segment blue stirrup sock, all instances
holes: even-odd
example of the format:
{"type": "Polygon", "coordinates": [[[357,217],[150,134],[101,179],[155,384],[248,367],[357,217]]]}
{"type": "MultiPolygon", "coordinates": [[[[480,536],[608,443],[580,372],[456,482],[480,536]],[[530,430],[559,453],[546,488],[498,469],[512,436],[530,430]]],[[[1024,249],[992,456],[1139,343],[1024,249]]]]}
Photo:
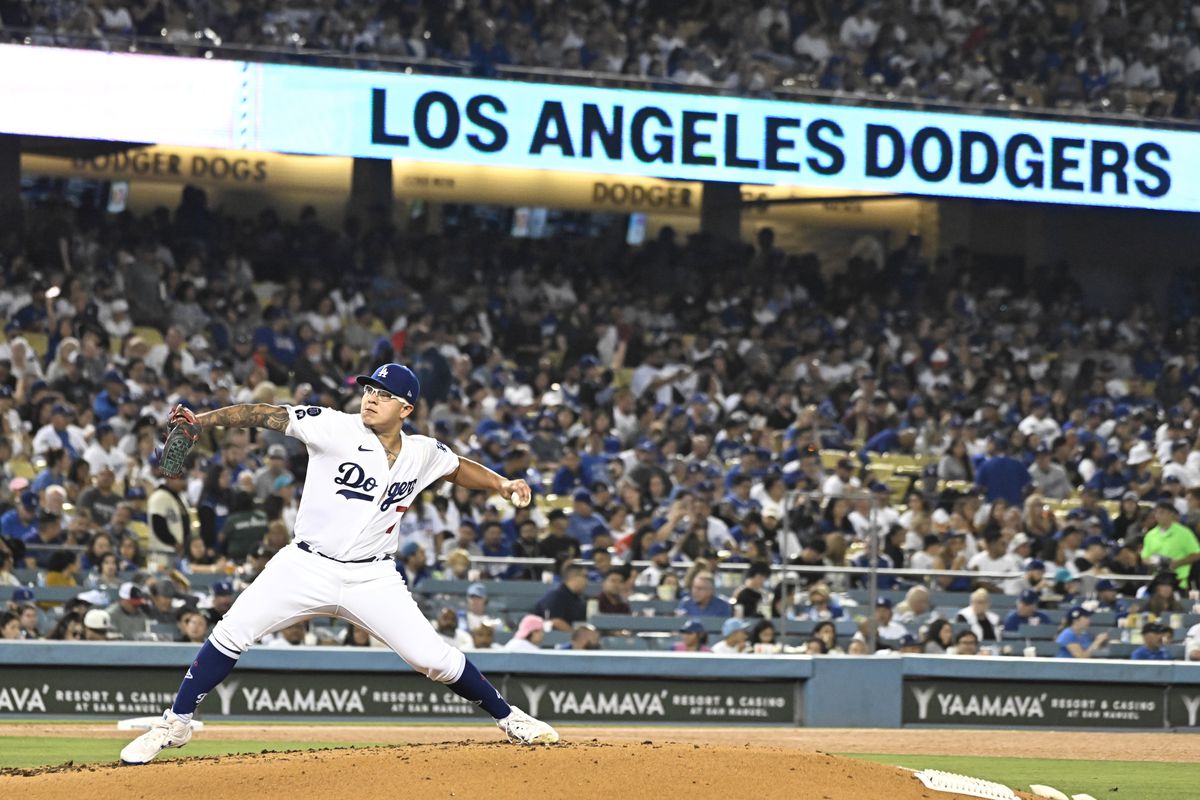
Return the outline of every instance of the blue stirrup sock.
{"type": "Polygon", "coordinates": [[[172,707],[174,713],[189,720],[203,698],[229,674],[237,663],[237,659],[231,658],[217,650],[210,641],[206,641],[188,670],[181,684],[172,707]]]}
{"type": "Polygon", "coordinates": [[[465,664],[461,677],[455,682],[448,684],[449,688],[461,697],[481,707],[497,720],[507,717],[512,710],[509,705],[495,688],[468,659],[465,664]]]}

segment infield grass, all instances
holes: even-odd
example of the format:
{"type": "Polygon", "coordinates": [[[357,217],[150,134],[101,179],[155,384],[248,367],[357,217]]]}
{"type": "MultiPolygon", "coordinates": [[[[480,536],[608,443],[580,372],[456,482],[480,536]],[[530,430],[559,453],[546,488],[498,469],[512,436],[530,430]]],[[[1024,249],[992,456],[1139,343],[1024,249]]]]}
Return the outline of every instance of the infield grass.
{"type": "Polygon", "coordinates": [[[1051,786],[1070,796],[1086,792],[1099,800],[1196,800],[1200,795],[1200,764],[1129,761],[1100,761],[998,757],[912,756],[877,754],[841,754],[850,757],[916,769],[934,769],[1002,783],[1016,790],[1028,791],[1031,782],[1051,786]]]}
{"type": "MultiPolygon", "coordinates": [[[[120,750],[128,740],[115,738],[63,737],[34,737],[4,736],[0,739],[0,768],[31,768],[62,765],[71,762],[77,765],[90,763],[111,764],[118,760],[120,750]]],[[[164,751],[157,760],[236,754],[260,753],[264,751],[342,749],[374,746],[375,743],[361,742],[354,743],[275,740],[206,740],[199,737],[188,744],[186,748],[164,751]]],[[[131,739],[138,733],[134,731],[129,733],[131,739]]]]}

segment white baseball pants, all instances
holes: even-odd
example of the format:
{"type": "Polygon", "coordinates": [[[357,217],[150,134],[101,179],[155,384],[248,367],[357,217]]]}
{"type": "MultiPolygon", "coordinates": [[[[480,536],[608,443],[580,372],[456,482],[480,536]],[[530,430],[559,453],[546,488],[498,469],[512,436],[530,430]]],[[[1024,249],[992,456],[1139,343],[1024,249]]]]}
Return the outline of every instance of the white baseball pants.
{"type": "Polygon", "coordinates": [[[223,619],[216,624],[209,639],[217,650],[235,659],[263,636],[300,621],[323,616],[334,616],[358,625],[389,646],[415,670],[443,684],[455,683],[461,676],[466,662],[463,653],[447,644],[424,617],[392,560],[347,565],[300,549],[293,543],[283,548],[268,563],[263,572],[241,593],[223,619]]]}

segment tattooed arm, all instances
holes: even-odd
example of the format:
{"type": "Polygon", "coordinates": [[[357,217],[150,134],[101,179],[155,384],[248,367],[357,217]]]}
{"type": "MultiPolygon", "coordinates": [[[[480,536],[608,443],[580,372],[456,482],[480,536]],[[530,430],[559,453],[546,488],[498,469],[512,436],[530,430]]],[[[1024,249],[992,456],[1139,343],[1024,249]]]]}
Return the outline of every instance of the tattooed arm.
{"type": "Polygon", "coordinates": [[[285,407],[261,403],[259,404],[238,404],[196,415],[195,420],[198,425],[205,428],[215,427],[246,428],[265,428],[281,432],[285,431],[289,422],[289,413],[285,407]]]}

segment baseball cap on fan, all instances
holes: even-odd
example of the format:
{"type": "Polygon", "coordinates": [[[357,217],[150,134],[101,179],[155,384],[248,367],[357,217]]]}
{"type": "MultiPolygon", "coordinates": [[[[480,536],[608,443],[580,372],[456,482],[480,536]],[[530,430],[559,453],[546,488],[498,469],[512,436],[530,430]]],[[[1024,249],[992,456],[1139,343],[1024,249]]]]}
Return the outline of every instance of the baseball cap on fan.
{"type": "Polygon", "coordinates": [[[380,366],[369,376],[356,376],[356,383],[361,386],[371,385],[389,392],[393,395],[414,406],[420,396],[420,384],[415,374],[408,367],[394,363],[388,363],[380,366]]]}

